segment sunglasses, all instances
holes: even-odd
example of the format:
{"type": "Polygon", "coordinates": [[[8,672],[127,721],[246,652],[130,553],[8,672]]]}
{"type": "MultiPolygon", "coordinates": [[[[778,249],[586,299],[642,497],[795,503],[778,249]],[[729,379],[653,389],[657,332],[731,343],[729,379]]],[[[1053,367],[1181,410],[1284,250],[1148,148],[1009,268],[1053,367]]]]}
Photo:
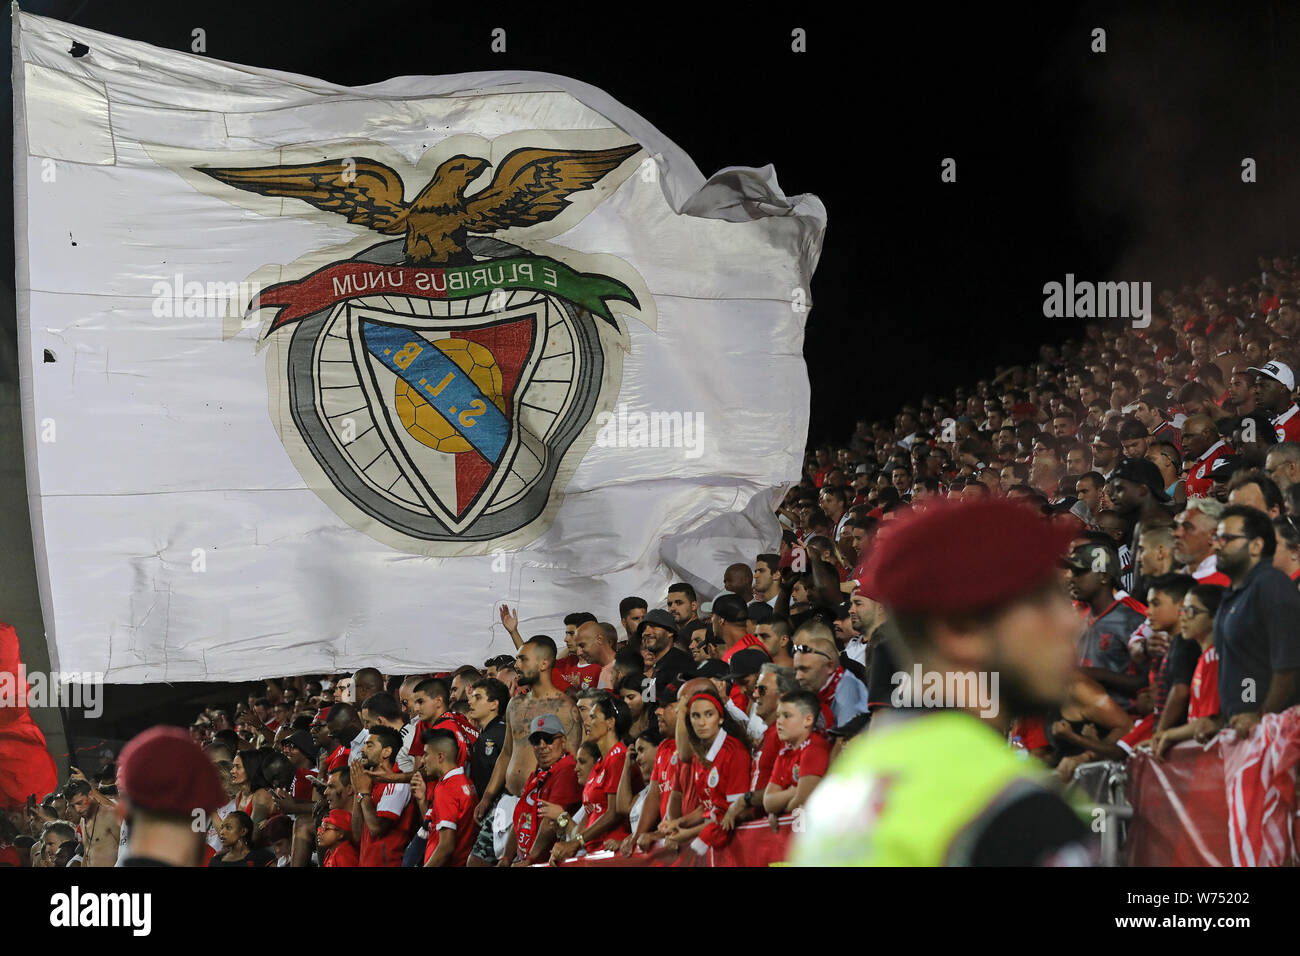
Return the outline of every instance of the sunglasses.
{"type": "Polygon", "coordinates": [[[834,658],[820,650],[804,644],[797,644],[792,647],[795,653],[810,654],[816,654],[821,656],[828,660],[833,662],[834,658]]]}

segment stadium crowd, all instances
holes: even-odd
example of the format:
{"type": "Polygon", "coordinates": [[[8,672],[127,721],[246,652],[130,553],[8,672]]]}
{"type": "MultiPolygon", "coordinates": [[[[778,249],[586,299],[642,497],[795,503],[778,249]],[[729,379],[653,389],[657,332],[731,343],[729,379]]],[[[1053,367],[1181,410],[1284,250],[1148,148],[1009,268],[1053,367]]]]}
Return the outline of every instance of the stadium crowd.
{"type": "MultiPolygon", "coordinates": [[[[4,820],[0,856],[22,866],[111,866],[126,858],[130,831],[171,818],[197,821],[208,866],[515,866],[556,863],[585,854],[701,853],[728,845],[742,821],[781,818],[801,809],[844,752],[887,710],[899,710],[912,656],[894,612],[873,589],[869,563],[879,540],[927,509],[1004,498],[1075,529],[1056,581],[1077,611],[1077,658],[1068,691],[1053,707],[1012,713],[999,729],[1024,760],[1042,760],[1064,783],[1087,761],[1124,759],[1141,747],[1163,758],[1174,745],[1229,732],[1247,736],[1263,716],[1300,703],[1300,411],[1295,403],[1300,334],[1297,260],[1268,257],[1258,274],[1226,288],[1214,279],[1160,295],[1148,326],[1090,322],[1081,340],[1041,348],[1038,361],[903,407],[893,421],[860,421],[845,445],[816,447],[777,511],[783,532],[770,551],[722,570],[712,602],[684,582],[610,608],[574,609],[548,636],[520,634],[516,608],[498,609],[516,652],[430,675],[385,675],[376,670],[272,679],[227,709],[205,709],[187,730],[192,744],[161,728],[146,732],[96,781],[75,770],[65,786],[4,820]],[[177,766],[197,781],[210,763],[218,787],[176,786],[177,766]]],[[[996,576],[1009,558],[995,549],[968,576],[996,576]]]]}

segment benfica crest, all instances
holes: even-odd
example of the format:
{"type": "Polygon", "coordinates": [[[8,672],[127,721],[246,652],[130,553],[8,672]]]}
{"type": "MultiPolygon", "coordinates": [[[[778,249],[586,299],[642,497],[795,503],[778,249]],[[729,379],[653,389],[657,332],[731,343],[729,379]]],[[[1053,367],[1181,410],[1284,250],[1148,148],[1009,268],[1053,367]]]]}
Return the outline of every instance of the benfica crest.
{"type": "Polygon", "coordinates": [[[612,406],[619,390],[625,330],[612,309],[642,318],[650,298],[634,269],[608,255],[584,256],[537,241],[535,226],[571,229],[635,169],[636,144],[588,150],[525,146],[508,150],[478,140],[498,161],[447,149],[418,183],[375,158],[342,158],[318,162],[254,166],[195,167],[225,187],[285,199],[279,215],[314,206],[392,238],[263,289],[249,311],[274,310],[261,337],[267,343],[272,413],[291,458],[315,491],[352,526],[400,550],[437,556],[482,553],[527,543],[547,528],[564,485],[594,437],[593,415],[612,406]],[[488,185],[466,194],[482,178],[488,185]],[[416,198],[405,201],[408,183],[416,198]]]}

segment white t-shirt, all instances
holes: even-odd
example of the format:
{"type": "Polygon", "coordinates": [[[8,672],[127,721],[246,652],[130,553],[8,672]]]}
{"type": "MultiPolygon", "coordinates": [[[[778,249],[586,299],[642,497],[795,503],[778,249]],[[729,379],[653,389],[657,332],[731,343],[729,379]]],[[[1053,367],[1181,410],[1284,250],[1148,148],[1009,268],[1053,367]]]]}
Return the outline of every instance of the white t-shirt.
{"type": "Polygon", "coordinates": [[[207,839],[207,843],[218,853],[222,851],[223,845],[217,833],[217,827],[223,819],[237,808],[236,799],[232,798],[229,802],[217,810],[210,818],[207,839]]]}
{"type": "Polygon", "coordinates": [[[644,808],[645,801],[650,788],[647,786],[637,795],[631,808],[629,814],[629,825],[632,833],[636,834],[644,808]]]}

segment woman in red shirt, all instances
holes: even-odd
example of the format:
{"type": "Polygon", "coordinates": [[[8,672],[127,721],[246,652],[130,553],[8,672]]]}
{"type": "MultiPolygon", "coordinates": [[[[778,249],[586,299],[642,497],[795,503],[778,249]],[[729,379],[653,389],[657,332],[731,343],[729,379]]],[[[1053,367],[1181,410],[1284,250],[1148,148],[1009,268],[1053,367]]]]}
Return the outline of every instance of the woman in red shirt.
{"type": "Polygon", "coordinates": [[[575,839],[558,843],[552,853],[552,862],[567,859],[583,846],[590,853],[605,848],[611,842],[615,849],[630,832],[626,814],[619,813],[614,800],[628,753],[622,739],[626,733],[631,719],[628,709],[622,702],[607,691],[587,691],[579,699],[579,707],[582,717],[584,740],[594,743],[603,755],[593,768],[583,789],[582,803],[583,821],[575,839]]]}
{"type": "Polygon", "coordinates": [[[686,707],[678,709],[678,729],[679,751],[691,762],[695,788],[700,803],[698,807],[669,825],[667,845],[680,847],[689,843],[699,854],[724,846],[731,838],[734,822],[724,820],[729,805],[748,792],[751,778],[751,758],[744,729],[726,713],[719,697],[710,691],[702,691],[691,696],[686,707]],[[679,746],[684,736],[689,746],[679,746]]]}

